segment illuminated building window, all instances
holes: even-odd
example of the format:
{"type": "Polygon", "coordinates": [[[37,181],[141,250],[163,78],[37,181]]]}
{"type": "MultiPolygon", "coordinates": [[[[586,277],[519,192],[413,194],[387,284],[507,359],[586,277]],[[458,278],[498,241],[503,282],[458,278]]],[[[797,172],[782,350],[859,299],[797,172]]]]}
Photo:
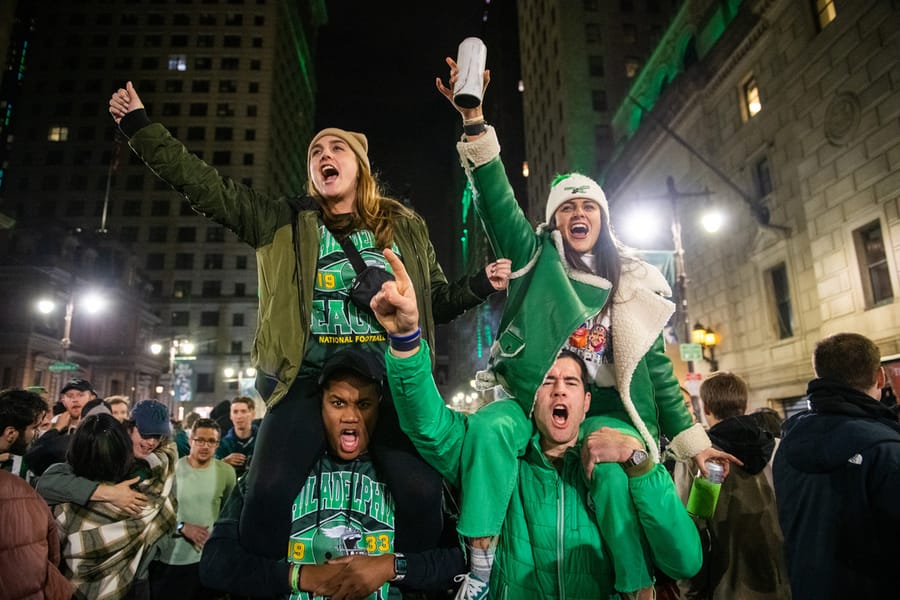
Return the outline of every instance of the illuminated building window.
{"type": "Polygon", "coordinates": [[[62,142],[68,140],[69,131],[68,127],[60,126],[51,127],[48,134],[48,141],[55,142],[62,142]]]}
{"type": "Polygon", "coordinates": [[[813,4],[816,16],[818,28],[821,31],[836,18],[836,12],[834,0],[814,0],[813,4]]]}
{"type": "Polygon", "coordinates": [[[627,78],[630,79],[634,78],[638,73],[640,69],[640,62],[638,58],[634,57],[627,57],[625,61],[625,73],[627,78]]]}
{"type": "Polygon", "coordinates": [[[168,60],[168,70],[177,71],[187,71],[186,56],[187,55],[179,54],[177,55],[169,55],[168,60]]]}
{"type": "Polygon", "coordinates": [[[192,286],[192,280],[175,280],[173,288],[173,294],[172,294],[174,298],[190,298],[191,294],[192,286]]]}
{"type": "Polygon", "coordinates": [[[751,75],[742,85],[742,103],[745,120],[749,120],[761,111],[761,103],[759,89],[755,76],[751,75]]]}
{"type": "Polygon", "coordinates": [[[867,307],[879,306],[893,301],[893,293],[889,266],[880,222],[876,221],[854,231],[853,235],[860,271],[861,279],[867,307]]]}

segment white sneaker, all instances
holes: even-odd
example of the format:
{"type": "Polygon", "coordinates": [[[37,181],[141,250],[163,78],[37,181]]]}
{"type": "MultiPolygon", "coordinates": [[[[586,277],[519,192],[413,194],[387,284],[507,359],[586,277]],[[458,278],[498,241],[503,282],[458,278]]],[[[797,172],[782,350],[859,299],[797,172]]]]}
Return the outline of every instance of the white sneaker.
{"type": "Polygon", "coordinates": [[[454,581],[458,582],[462,582],[455,596],[455,600],[482,600],[488,598],[489,584],[483,581],[474,574],[470,572],[471,573],[461,574],[454,577],[454,581]]]}

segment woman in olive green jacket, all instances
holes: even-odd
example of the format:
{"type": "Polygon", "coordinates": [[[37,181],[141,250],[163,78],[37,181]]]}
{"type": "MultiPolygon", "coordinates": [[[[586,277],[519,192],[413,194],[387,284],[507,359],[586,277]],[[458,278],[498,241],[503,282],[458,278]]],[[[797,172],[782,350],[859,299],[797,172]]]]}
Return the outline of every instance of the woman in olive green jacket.
{"type": "MultiPolygon", "coordinates": [[[[367,265],[386,268],[381,249],[392,248],[400,254],[419,294],[424,336],[433,341],[435,322],[446,322],[477,304],[503,284],[504,262],[494,268],[495,280],[482,273],[449,286],[435,255],[423,219],[408,208],[382,195],[371,173],[366,136],[331,127],[318,133],[310,144],[307,158],[308,190],[316,205],[304,208],[285,198],[274,197],[225,177],[187,150],[162,125],[150,122],[130,81],[110,99],[110,113],[129,139],[129,145],[157,175],[184,196],[196,211],[228,228],[256,251],[259,281],[258,326],[252,349],[253,364],[275,384],[268,401],[270,412],[263,421],[248,475],[248,493],[241,525],[242,545],[263,556],[283,556],[289,534],[290,507],[324,443],[319,406],[318,374],[327,356],[348,344],[372,346],[374,351],[383,351],[387,344],[384,332],[364,302],[352,302],[349,294],[357,276],[343,245],[350,243],[367,265]]],[[[442,526],[439,477],[419,459],[392,417],[383,409],[377,439],[383,474],[397,499],[397,510],[407,528],[397,532],[398,537],[411,536],[425,548],[437,540],[442,526]]]]}

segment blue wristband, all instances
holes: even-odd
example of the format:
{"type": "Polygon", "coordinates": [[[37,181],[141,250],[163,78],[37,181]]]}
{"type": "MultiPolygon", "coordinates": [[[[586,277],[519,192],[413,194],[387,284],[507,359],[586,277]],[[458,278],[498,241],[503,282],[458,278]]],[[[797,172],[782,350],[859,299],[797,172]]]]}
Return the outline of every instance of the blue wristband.
{"type": "Polygon", "coordinates": [[[417,348],[421,342],[421,328],[417,328],[415,332],[406,336],[396,336],[389,334],[388,335],[390,346],[397,351],[409,351],[417,348]]]}

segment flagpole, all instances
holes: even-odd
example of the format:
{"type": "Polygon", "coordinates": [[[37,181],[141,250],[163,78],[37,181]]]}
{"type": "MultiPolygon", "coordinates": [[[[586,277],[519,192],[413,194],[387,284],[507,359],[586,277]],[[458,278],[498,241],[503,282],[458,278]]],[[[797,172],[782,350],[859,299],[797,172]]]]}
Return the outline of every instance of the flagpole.
{"type": "Polygon", "coordinates": [[[105,193],[100,228],[97,233],[105,234],[108,232],[106,227],[111,186],[111,179],[114,172],[119,167],[120,140],[117,134],[114,138],[114,146],[112,156],[108,169],[105,193]]]}

